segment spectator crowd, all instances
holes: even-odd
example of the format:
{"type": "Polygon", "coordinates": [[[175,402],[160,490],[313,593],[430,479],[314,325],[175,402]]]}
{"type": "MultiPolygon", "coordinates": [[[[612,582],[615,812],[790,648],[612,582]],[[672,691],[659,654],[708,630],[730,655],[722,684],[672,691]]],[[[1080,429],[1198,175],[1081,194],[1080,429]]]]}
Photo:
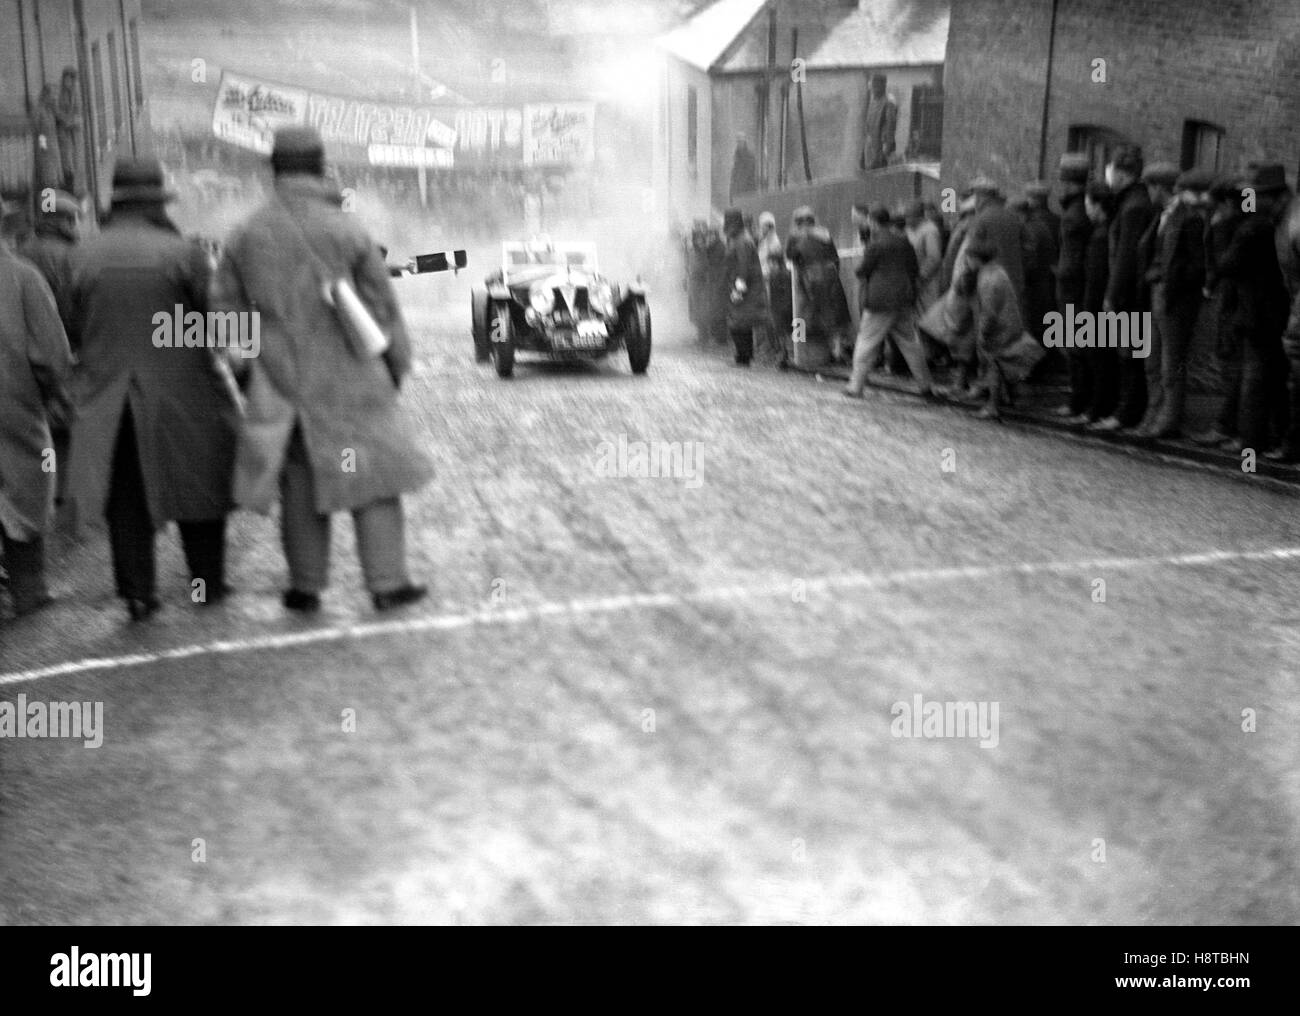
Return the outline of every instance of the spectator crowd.
{"type": "Polygon", "coordinates": [[[352,514],[366,587],[378,611],[403,606],[427,594],[407,574],[401,495],[427,483],[433,468],[398,392],[411,366],[411,347],[379,248],[343,206],[343,194],[326,172],[323,143],[314,129],[293,127],[276,133],[270,196],[223,240],[219,263],[202,243],[182,236],[166,211],[174,198],[158,160],[120,159],[114,169],[111,209],[96,233],[82,238],[75,196],[61,191],[45,201],[32,234],[22,235],[26,211],[7,207],[0,226],[0,526],[4,554],[0,579],[20,617],[52,602],[45,575],[45,543],[58,501],[78,534],[106,522],[115,588],[133,622],[146,620],[161,607],[155,563],[156,532],[175,521],[191,579],[187,599],[199,607],[219,603],[231,592],[225,569],[226,518],[237,506],[267,514],[277,503],[289,581],[281,599],[288,610],[314,613],[328,584],[331,515],[352,514]],[[256,344],[213,341],[215,316],[256,344]],[[383,335],[376,353],[355,339],[367,327],[383,335]]]}
{"type": "Polygon", "coordinates": [[[996,420],[1024,382],[1067,376],[1069,395],[1053,412],[1072,426],[1148,439],[1182,438],[1235,453],[1248,449],[1279,462],[1300,462],[1300,205],[1279,164],[1253,163],[1240,175],[1145,162],[1140,147],[1125,144],[1109,152],[1100,176],[1084,153],[1062,155],[1055,187],[1033,180],[1014,201],[988,176],[971,180],[948,209],[920,201],[895,209],[861,203],[851,213],[863,245],[855,268],[859,325],[853,332],[837,248],[810,208],[796,209],[784,244],[769,212],[760,215],[757,231],[739,210],[728,210],[721,224],[697,221],[685,242],[690,315],[702,342],[731,342],[737,365],[749,365],[755,345],[769,345],[782,366],[800,341],[826,348],[828,361],[850,367],[845,396],[862,398],[869,373],[883,365],[910,373],[925,397],[979,404],[979,416],[996,420]],[[1189,432],[1187,405],[1193,341],[1198,328],[1212,335],[1221,399],[1214,425],[1189,432]]]}

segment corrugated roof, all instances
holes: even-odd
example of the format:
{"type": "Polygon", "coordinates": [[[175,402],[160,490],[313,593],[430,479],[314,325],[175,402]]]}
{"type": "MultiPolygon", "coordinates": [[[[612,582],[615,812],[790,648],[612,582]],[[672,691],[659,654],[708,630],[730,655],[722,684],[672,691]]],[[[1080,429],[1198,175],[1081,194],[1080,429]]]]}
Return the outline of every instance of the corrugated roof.
{"type": "Polygon", "coordinates": [[[767,0],[719,0],[685,23],[657,40],[658,45],[685,62],[702,70],[709,70],[766,5],[767,0]]]}
{"type": "Polygon", "coordinates": [[[863,0],[850,16],[837,26],[809,58],[809,67],[862,67],[942,63],[945,58],[949,24],[949,3],[927,3],[922,0],[863,0]]]}
{"type": "MultiPolygon", "coordinates": [[[[782,3],[778,9],[778,47],[782,60],[786,59],[791,27],[799,28],[801,48],[809,68],[898,66],[942,63],[945,57],[950,7],[948,0],[861,0],[856,7],[827,3],[782,3]]],[[[728,72],[763,71],[767,58],[767,31],[764,23],[754,24],[717,69],[728,72]]]]}

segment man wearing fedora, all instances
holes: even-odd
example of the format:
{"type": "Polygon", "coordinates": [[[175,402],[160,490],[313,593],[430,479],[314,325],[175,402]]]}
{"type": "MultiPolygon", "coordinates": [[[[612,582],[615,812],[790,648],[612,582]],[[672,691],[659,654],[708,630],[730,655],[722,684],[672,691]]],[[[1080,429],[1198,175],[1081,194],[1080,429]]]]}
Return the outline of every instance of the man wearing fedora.
{"type": "Polygon", "coordinates": [[[191,576],[190,601],[214,605],[226,596],[224,557],[225,518],[231,507],[230,486],[237,411],[207,348],[156,347],[157,316],[206,312],[210,268],[204,249],[181,236],[164,209],[175,194],[165,188],[162,164],[150,159],[121,159],[114,168],[111,209],[100,233],[79,247],[74,255],[68,317],[79,360],[73,379],[75,414],[71,428],[67,503],[79,529],[101,518],[107,519],[116,585],[133,621],[145,620],[160,607],[156,586],[155,534],[166,522],[176,521],[191,576]]]}
{"type": "MultiPolygon", "coordinates": [[[[73,361],[52,293],[36,267],[14,255],[4,229],[0,227],[0,536],[14,610],[21,617],[52,602],[45,578],[44,540],[53,509],[55,475],[46,466],[52,445],[50,423],[62,421],[67,411],[66,381],[73,361]]],[[[0,219],[9,220],[0,202],[0,219]]]]}
{"type": "Polygon", "coordinates": [[[1226,447],[1235,452],[1249,447],[1262,456],[1286,441],[1290,428],[1287,382],[1288,365],[1281,338],[1286,328],[1290,301],[1278,255],[1277,234],[1290,195],[1281,164],[1253,164],[1240,193],[1244,213],[1226,250],[1217,258],[1217,274],[1233,283],[1236,299],[1231,324],[1241,343],[1242,365],[1237,442],[1226,447]]]}
{"type": "Polygon", "coordinates": [[[272,196],[228,239],[218,271],[215,301],[222,310],[258,311],[262,314],[261,353],[247,362],[246,413],[239,439],[235,473],[235,499],[240,505],[266,514],[280,500],[282,541],[291,581],[282,601],[288,610],[318,611],[328,581],[331,515],[344,510],[352,514],[365,583],[377,610],[397,607],[420,600],[428,590],[411,582],[407,571],[401,495],[419,489],[432,478],[433,467],[411,418],[400,403],[398,388],[411,367],[411,346],[380,250],[353,216],[343,211],[338,187],[326,178],[323,142],[317,130],[292,125],[276,132],[271,159],[275,180],[272,196]],[[324,289],[347,279],[389,342],[387,350],[377,357],[354,351],[336,308],[325,300],[324,289]]]}
{"type": "MultiPolygon", "coordinates": [[[[1141,263],[1142,240],[1154,214],[1149,194],[1141,178],[1144,162],[1140,146],[1120,145],[1112,152],[1105,170],[1106,182],[1113,194],[1113,212],[1109,227],[1109,276],[1102,311],[1127,314],[1147,310],[1141,263]]],[[[1140,424],[1146,408],[1146,379],[1144,362],[1133,355],[1134,349],[1117,350],[1119,365],[1119,400],[1112,415],[1089,424],[1089,429],[1104,432],[1133,428],[1140,424]]]]}

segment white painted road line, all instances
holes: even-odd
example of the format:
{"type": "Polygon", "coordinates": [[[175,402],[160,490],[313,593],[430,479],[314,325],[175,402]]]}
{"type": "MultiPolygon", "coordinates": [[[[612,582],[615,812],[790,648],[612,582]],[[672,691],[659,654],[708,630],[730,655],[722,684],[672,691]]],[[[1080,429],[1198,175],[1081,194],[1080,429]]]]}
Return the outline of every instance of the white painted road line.
{"type": "Polygon", "coordinates": [[[576,618],[639,609],[666,609],[693,604],[791,596],[795,581],[802,581],[805,591],[867,589],[907,584],[995,578],[1000,576],[1061,574],[1087,572],[1098,578],[1107,571],[1165,567],[1199,567],[1228,563],[1300,560],[1300,546],[1244,551],[1211,551],[1165,556],[1104,558],[1067,561],[914,569],[880,573],[852,573],[803,579],[795,574],[783,584],[721,586],[683,592],[635,593],[600,598],[557,601],[510,608],[487,608],[463,613],[420,616],[210,642],[147,653],[69,661],[35,669],[0,674],[0,686],[100,671],[108,671],[200,657],[272,650],[389,635],[451,631],[479,625],[510,625],[556,617],[576,618]]]}

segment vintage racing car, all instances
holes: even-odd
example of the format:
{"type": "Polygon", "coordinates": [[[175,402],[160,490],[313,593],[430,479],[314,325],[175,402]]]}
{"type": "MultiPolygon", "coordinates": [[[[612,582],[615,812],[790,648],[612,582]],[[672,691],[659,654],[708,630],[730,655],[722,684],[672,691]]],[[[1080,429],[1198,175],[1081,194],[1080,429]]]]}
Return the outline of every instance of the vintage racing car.
{"type": "Polygon", "coordinates": [[[599,274],[594,243],[503,242],[501,269],[488,276],[483,286],[471,290],[472,329],[476,359],[481,363],[492,359],[499,377],[511,377],[518,352],[537,353],[557,360],[598,359],[625,347],[633,374],[645,374],[651,354],[651,321],[644,287],[639,283],[617,284],[599,274]]]}

